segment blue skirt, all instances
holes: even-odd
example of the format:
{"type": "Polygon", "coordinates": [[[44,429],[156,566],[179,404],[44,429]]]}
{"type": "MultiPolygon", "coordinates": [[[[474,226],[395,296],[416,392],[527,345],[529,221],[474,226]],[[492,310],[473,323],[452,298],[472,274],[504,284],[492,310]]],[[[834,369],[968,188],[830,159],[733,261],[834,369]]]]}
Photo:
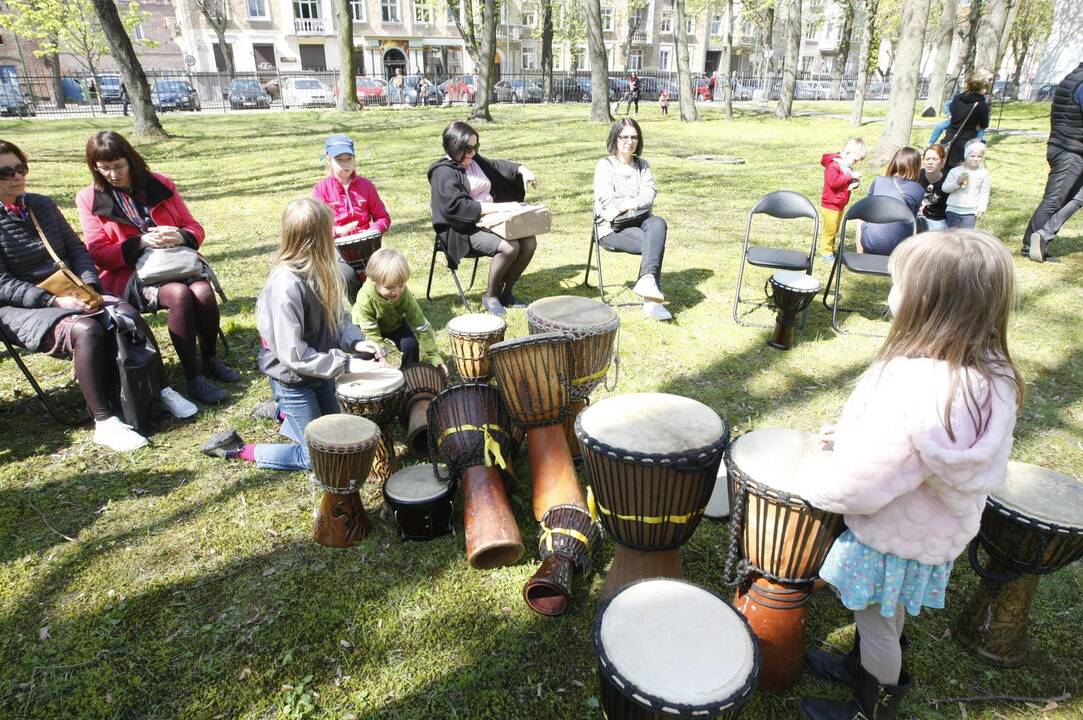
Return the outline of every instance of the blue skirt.
{"type": "Polygon", "coordinates": [[[871,605],[879,603],[883,617],[893,617],[897,606],[902,605],[910,615],[918,615],[922,607],[940,609],[944,607],[946,588],[954,563],[954,559],[934,566],[880,552],[860,541],[847,529],[835,542],[828,555],[819,575],[835,588],[843,604],[852,611],[862,610],[871,605]]]}

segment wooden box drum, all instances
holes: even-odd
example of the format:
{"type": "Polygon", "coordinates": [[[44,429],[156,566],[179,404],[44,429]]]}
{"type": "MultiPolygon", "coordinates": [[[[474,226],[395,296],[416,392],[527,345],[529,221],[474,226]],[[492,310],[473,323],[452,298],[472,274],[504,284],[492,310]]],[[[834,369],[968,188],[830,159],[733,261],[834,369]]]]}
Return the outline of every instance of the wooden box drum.
{"type": "Polygon", "coordinates": [[[615,596],[600,603],[592,634],[598,660],[603,714],[609,720],[661,720],[665,718],[736,718],[755,688],[760,665],[759,651],[746,620],[725,600],[713,592],[681,580],[659,578],[642,580],[626,586],[615,596]]]}
{"type": "Polygon", "coordinates": [[[404,378],[404,387],[399,414],[400,423],[407,428],[406,445],[414,456],[420,458],[428,458],[429,448],[427,411],[432,398],[447,386],[447,381],[442,371],[437,367],[424,363],[411,363],[400,368],[404,378]]]}
{"type": "Polygon", "coordinates": [[[572,340],[572,365],[570,381],[570,393],[573,398],[582,400],[589,398],[590,394],[604,379],[614,358],[614,348],[619,326],[619,317],[611,307],[599,300],[576,296],[561,296],[540,299],[527,306],[528,327],[531,334],[558,332],[567,336],[572,340]]]}
{"type": "Polygon", "coordinates": [[[372,466],[371,477],[382,483],[394,472],[395,459],[394,440],[391,431],[391,423],[399,411],[405,381],[402,372],[396,369],[379,366],[357,373],[345,373],[337,381],[336,396],[344,412],[366,418],[378,424],[382,431],[381,440],[372,466]]]}
{"type": "Polygon", "coordinates": [[[543,562],[540,568],[524,586],[523,593],[524,599],[530,608],[542,615],[555,616],[564,613],[571,604],[572,574],[577,569],[585,573],[592,569],[591,553],[600,541],[600,530],[586,509],[576,505],[559,505],[549,509],[541,521],[541,535],[539,539],[539,554],[543,562]]]}
{"type": "Polygon", "coordinates": [[[437,477],[435,468],[428,463],[405,468],[393,474],[383,486],[383,495],[387,506],[392,510],[402,538],[409,540],[429,540],[453,532],[452,522],[453,506],[452,499],[454,488],[446,477],[437,477]]]}
{"type": "Polygon", "coordinates": [[[331,547],[349,547],[364,539],[370,527],[358,490],[368,476],[380,437],[380,430],[374,423],[363,418],[339,414],[320,417],[305,427],[305,438],[310,454],[313,480],[324,492],[314,516],[313,537],[319,544],[331,547]]]}
{"type": "Polygon", "coordinates": [[[1040,575],[1052,573],[1083,557],[1083,482],[1057,472],[1029,464],[1010,462],[1005,484],[1001,490],[989,496],[979,532],[969,548],[970,562],[982,580],[954,623],[953,632],[962,645],[979,657],[1004,667],[1017,667],[1024,662],[1029,613],[1040,575]],[[979,546],[989,554],[988,566],[981,565],[978,555],[979,546]]]}
{"type": "Polygon", "coordinates": [[[601,597],[611,597],[623,584],[645,577],[662,576],[681,577],[679,549],[697,528],[712,491],[729,434],[727,422],[706,405],[682,396],[658,393],[636,393],[608,397],[587,407],[580,415],[575,430],[583,450],[584,464],[599,518],[618,546],[601,597]]]}
{"type": "Polygon", "coordinates": [[[335,238],[335,246],[340,255],[356,272],[361,273],[365,271],[367,262],[374,252],[382,246],[382,233],[376,230],[368,230],[335,238]]]}
{"type": "Polygon", "coordinates": [[[772,337],[768,343],[772,347],[784,350],[791,349],[794,344],[795,328],[799,317],[814,299],[821,288],[820,281],[811,275],[796,271],[778,271],[771,276],[765,285],[765,293],[769,301],[777,310],[776,321],[772,337]]]}
{"type": "Polygon", "coordinates": [[[452,355],[459,374],[463,380],[487,380],[493,375],[488,356],[489,347],[504,340],[507,324],[502,318],[486,313],[475,313],[455,317],[448,321],[447,326],[452,355]]]}
{"type": "Polygon", "coordinates": [[[445,463],[454,477],[461,479],[464,499],[464,523],[467,559],[476,568],[485,569],[517,563],[525,549],[509,502],[503,472],[510,481],[513,445],[510,435],[511,420],[496,388],[486,383],[468,383],[449,387],[437,395],[429,407],[430,454],[434,463],[445,463]]]}
{"type": "Polygon", "coordinates": [[[800,583],[814,581],[831,547],[844,528],[843,516],[815,508],[799,496],[802,466],[815,455],[822,453],[818,436],[812,433],[798,430],[772,428],[752,431],[734,440],[726,455],[727,469],[738,489],[734,504],[741,504],[741,523],[733,529],[739,539],[742,556],[752,571],[777,582],[800,583]]]}

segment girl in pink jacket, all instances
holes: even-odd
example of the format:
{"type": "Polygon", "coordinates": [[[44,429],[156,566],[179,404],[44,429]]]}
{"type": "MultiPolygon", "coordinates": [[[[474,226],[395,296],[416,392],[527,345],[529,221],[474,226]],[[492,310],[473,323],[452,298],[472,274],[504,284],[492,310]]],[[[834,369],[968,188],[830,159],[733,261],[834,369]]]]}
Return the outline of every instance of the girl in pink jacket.
{"type": "Polygon", "coordinates": [[[801,495],[816,507],[845,515],[847,528],[832,548],[819,574],[835,588],[844,606],[854,611],[858,640],[846,658],[813,649],[807,655],[808,666],[816,675],[852,686],[855,699],[848,701],[803,698],[801,713],[812,720],[850,719],[859,717],[895,720],[899,701],[912,684],[903,666],[900,642],[906,612],[916,616],[923,607],[942,608],[953,562],[977,533],[987,495],[1003,485],[1023,384],[1007,348],[1007,321],[1014,298],[1013,260],[1004,245],[992,235],[972,229],[919,234],[898,247],[890,261],[893,285],[888,301],[895,320],[876,360],[859,381],[835,428],[825,428],[824,442],[834,450],[820,454],[801,495]]]}

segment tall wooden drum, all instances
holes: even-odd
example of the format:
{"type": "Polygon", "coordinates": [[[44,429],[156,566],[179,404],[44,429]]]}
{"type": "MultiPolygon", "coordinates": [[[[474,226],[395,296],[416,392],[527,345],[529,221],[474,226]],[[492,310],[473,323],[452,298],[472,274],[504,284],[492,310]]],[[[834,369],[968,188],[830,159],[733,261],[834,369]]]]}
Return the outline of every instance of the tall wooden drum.
{"type": "Polygon", "coordinates": [[[446,328],[448,333],[454,362],[461,378],[467,381],[488,379],[493,375],[488,356],[489,347],[504,340],[506,329],[506,322],[500,317],[486,313],[473,313],[455,317],[448,321],[446,328]]]}
{"type": "Polygon", "coordinates": [[[407,429],[406,444],[415,457],[427,459],[429,450],[427,413],[430,402],[448,383],[441,369],[426,363],[413,363],[401,367],[404,379],[404,387],[399,414],[400,423],[407,429]]]}
{"type": "Polygon", "coordinates": [[[540,299],[527,306],[527,322],[531,334],[550,333],[561,333],[571,339],[572,366],[569,380],[571,397],[578,400],[587,400],[594,389],[604,380],[614,358],[615,342],[619,327],[619,316],[610,306],[596,299],[574,296],[559,296],[540,299]]]}
{"type": "Polygon", "coordinates": [[[322,416],[305,427],[305,438],[310,454],[313,481],[323,489],[323,496],[314,514],[313,537],[319,544],[331,547],[349,547],[364,539],[370,527],[358,490],[368,476],[380,437],[380,430],[374,423],[363,418],[340,414],[322,416]]]}
{"type": "Polygon", "coordinates": [[[396,459],[391,425],[399,410],[405,382],[403,373],[397,369],[377,366],[360,373],[346,373],[337,380],[336,396],[344,412],[366,418],[380,426],[382,432],[371,472],[372,478],[382,483],[394,473],[396,459]]]}

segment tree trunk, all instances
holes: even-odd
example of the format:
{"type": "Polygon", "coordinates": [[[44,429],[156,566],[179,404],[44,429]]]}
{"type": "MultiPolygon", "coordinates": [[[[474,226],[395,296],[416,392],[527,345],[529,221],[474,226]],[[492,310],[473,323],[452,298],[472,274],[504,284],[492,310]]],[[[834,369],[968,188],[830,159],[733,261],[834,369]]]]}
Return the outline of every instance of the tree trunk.
{"type": "Polygon", "coordinates": [[[111,49],[111,53],[121,70],[122,79],[128,91],[133,113],[133,130],[136,135],[153,136],[167,136],[155,112],[151,99],[151,92],[143,69],[136,55],[130,38],[125,30],[114,0],[92,0],[102,28],[111,49]]]}
{"type": "Polygon", "coordinates": [[[1013,42],[1013,54],[1014,70],[1012,79],[1011,98],[1014,100],[1019,100],[1020,80],[1024,65],[1028,52],[1028,47],[1029,43],[1022,43],[1019,49],[1016,48],[1016,43],[1013,42]]]}
{"type": "Polygon", "coordinates": [[[50,70],[53,88],[54,101],[57,109],[64,109],[66,106],[66,100],[61,71],[59,54],[47,55],[43,60],[50,70]]]}
{"type": "Polygon", "coordinates": [[[831,93],[832,98],[836,100],[841,99],[842,91],[842,83],[851,50],[851,36],[853,32],[854,10],[854,0],[843,0],[843,22],[838,47],[838,51],[833,61],[833,85],[831,93]]]}
{"type": "Polygon", "coordinates": [[[978,26],[974,65],[975,69],[983,69],[995,74],[998,69],[996,62],[1001,37],[1007,19],[1009,0],[983,0],[984,9],[978,26]]]}
{"type": "Polygon", "coordinates": [[[871,50],[875,29],[879,0],[864,0],[864,23],[862,31],[859,55],[858,75],[856,80],[854,100],[850,123],[854,127],[861,127],[863,120],[863,108],[868,78],[869,67],[871,60],[871,50]]]}
{"type": "Polygon", "coordinates": [[[733,0],[726,0],[725,13],[724,19],[726,27],[725,45],[722,53],[723,73],[721,81],[724,85],[724,111],[725,119],[733,120],[733,110],[732,106],[734,83],[732,64],[733,36],[733,23],[734,19],[733,6],[733,0]]]}
{"type": "Polygon", "coordinates": [[[496,46],[496,33],[497,13],[495,0],[484,0],[482,7],[482,36],[479,50],[477,88],[475,94],[475,102],[470,116],[470,120],[492,121],[489,106],[494,84],[493,71],[493,63],[496,46]]]}
{"type": "Polygon", "coordinates": [[[355,111],[359,108],[356,89],[356,61],[353,44],[353,19],[349,0],[334,0],[333,5],[334,16],[338,31],[337,36],[340,55],[340,69],[339,74],[340,94],[338,100],[338,109],[342,111],[355,111]]]}
{"type": "Polygon", "coordinates": [[[955,31],[958,0],[942,0],[942,10],[938,28],[936,54],[927,100],[927,107],[932,109],[938,115],[944,99],[948,68],[955,31]]]}
{"type": "Polygon", "coordinates": [[[613,122],[609,104],[608,63],[602,27],[600,0],[584,0],[587,24],[588,55],[590,63],[592,94],[591,120],[599,122],[613,122]]]}
{"type": "Polygon", "coordinates": [[[930,0],[910,0],[903,6],[901,22],[902,30],[896,56],[889,102],[889,109],[874,156],[881,165],[885,164],[899,148],[909,144],[913,123],[914,110],[920,81],[920,64],[924,43],[925,28],[927,24],[930,0]]]}
{"type": "Polygon", "coordinates": [[[638,13],[633,11],[633,3],[626,1],[625,4],[627,16],[627,24],[626,35],[622,47],[623,58],[624,60],[625,72],[629,71],[630,56],[633,37],[638,27],[638,13]]]}
{"type": "Polygon", "coordinates": [[[960,74],[964,74],[976,68],[975,63],[976,47],[979,30],[979,26],[982,14],[983,0],[971,0],[968,18],[968,26],[966,38],[966,47],[960,67],[960,74]]]}
{"type": "Polygon", "coordinates": [[[553,77],[553,44],[554,32],[553,25],[552,0],[542,0],[541,6],[542,14],[542,50],[541,63],[543,78],[543,94],[547,101],[551,102],[557,100],[553,95],[552,81],[553,77]]]}
{"type": "MultiPolygon", "coordinates": [[[[711,0],[706,0],[704,10],[704,16],[702,45],[704,56],[703,60],[704,64],[703,71],[709,77],[720,68],[716,65],[713,69],[707,66],[707,56],[710,46],[711,34],[710,30],[712,22],[712,9],[711,0]]],[[[712,102],[720,89],[717,84],[712,98],[712,102]]]]}
{"type": "Polygon", "coordinates": [[[780,96],[776,110],[776,116],[780,119],[790,119],[792,115],[792,108],[796,87],[801,37],[801,0],[788,0],[784,20],[784,33],[786,37],[786,53],[784,62],[782,86],[780,92],[780,96]]]}
{"type": "Polygon", "coordinates": [[[775,11],[773,6],[764,10],[764,20],[761,28],[762,32],[761,39],[761,55],[760,66],[761,86],[766,90],[762,101],[767,102],[769,97],[768,77],[771,71],[771,59],[773,56],[773,39],[775,11]]]}
{"type": "Polygon", "coordinates": [[[689,64],[688,41],[685,0],[674,0],[676,31],[676,56],[678,72],[679,99],[680,117],[682,121],[690,122],[699,121],[698,112],[695,102],[695,90],[692,84],[689,64]]]}
{"type": "Polygon", "coordinates": [[[1003,62],[1007,50],[1015,20],[1022,0],[1007,0],[1009,7],[1007,13],[1005,22],[1002,28],[995,60],[995,64],[998,74],[1003,62]]]}

